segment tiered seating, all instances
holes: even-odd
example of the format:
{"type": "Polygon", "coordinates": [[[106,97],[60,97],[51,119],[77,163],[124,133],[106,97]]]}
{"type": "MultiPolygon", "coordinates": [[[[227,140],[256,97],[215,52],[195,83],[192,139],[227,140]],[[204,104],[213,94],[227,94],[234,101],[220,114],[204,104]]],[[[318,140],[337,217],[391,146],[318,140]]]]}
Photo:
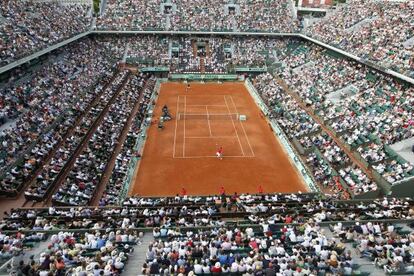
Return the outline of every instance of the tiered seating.
{"type": "Polygon", "coordinates": [[[238,0],[237,2],[240,6],[240,14],[237,18],[238,29],[242,31],[256,31],[279,32],[292,32],[297,31],[297,22],[292,19],[292,12],[289,8],[288,1],[284,0],[279,1],[259,0],[238,0]]]}
{"type": "Polygon", "coordinates": [[[96,121],[103,110],[117,91],[118,86],[123,82],[126,77],[126,71],[121,74],[118,74],[113,78],[112,83],[104,82],[96,87],[95,92],[98,96],[96,102],[93,102],[91,107],[83,117],[81,121],[70,136],[66,138],[66,139],[62,145],[55,153],[48,164],[44,166],[42,172],[37,176],[35,181],[31,184],[25,192],[26,199],[41,201],[54,189],[58,177],[67,165],[75,151],[81,144],[82,141],[92,125],[96,121]]]}
{"type": "Polygon", "coordinates": [[[197,54],[197,51],[192,43],[191,40],[182,38],[177,42],[179,43],[180,51],[178,54],[178,58],[174,61],[172,62],[176,64],[175,69],[176,72],[196,72],[200,71],[200,58],[197,54]]]}
{"type": "Polygon", "coordinates": [[[127,198],[122,206],[94,207],[61,207],[18,209],[12,210],[3,222],[2,229],[15,231],[19,230],[32,231],[56,229],[83,229],[92,227],[96,229],[115,228],[125,228],[125,222],[128,228],[157,227],[171,228],[180,227],[189,228],[206,226],[211,228],[222,226],[233,221],[240,226],[247,225],[263,220],[273,224],[278,223],[302,223],[310,219],[320,222],[330,222],[345,221],[357,218],[362,221],[370,220],[409,219],[414,218],[411,210],[413,203],[410,199],[388,199],[389,205],[383,206],[381,200],[363,202],[355,201],[337,201],[330,199],[319,199],[313,194],[298,194],[288,195],[276,194],[274,195],[244,195],[200,197],[150,198],[127,198]]]}
{"type": "MultiPolygon", "coordinates": [[[[59,204],[70,205],[87,205],[91,200],[95,194],[97,186],[100,184],[103,174],[117,143],[122,130],[134,106],[138,101],[142,92],[142,88],[145,82],[145,77],[142,75],[132,77],[135,86],[129,86],[135,93],[125,87],[125,82],[131,82],[131,79],[126,80],[125,77],[121,77],[119,82],[114,82],[111,86],[111,90],[118,91],[114,95],[110,102],[110,106],[105,116],[81,153],[77,158],[74,165],[59,189],[53,196],[53,201],[59,204]]],[[[127,72],[123,72],[122,75],[127,77],[127,72]]]]}
{"type": "Polygon", "coordinates": [[[312,26],[306,30],[307,34],[357,55],[363,58],[377,62],[411,76],[414,76],[414,64],[412,56],[413,45],[406,44],[408,40],[413,38],[412,18],[414,9],[414,3],[411,1],[385,1],[363,0],[353,0],[342,6],[324,19],[312,26]]]}
{"type": "Polygon", "coordinates": [[[166,26],[165,16],[160,11],[161,0],[109,0],[107,3],[106,8],[103,15],[98,18],[97,23],[100,29],[121,30],[164,30],[166,26]]]}
{"type": "Polygon", "coordinates": [[[5,109],[11,111],[6,114],[17,118],[10,122],[10,126],[4,129],[1,134],[0,159],[0,189],[4,194],[14,195],[22,189],[23,183],[29,180],[44,161],[56,147],[80,115],[87,107],[96,94],[90,87],[96,81],[110,72],[113,65],[110,59],[120,57],[121,52],[120,48],[116,48],[118,41],[109,44],[104,41],[85,39],[70,48],[66,48],[56,61],[51,60],[42,68],[27,77],[24,82],[9,83],[2,94],[5,109]]]}
{"type": "Polygon", "coordinates": [[[28,1],[17,1],[5,0],[0,3],[0,16],[1,20],[0,31],[0,67],[47,47],[78,34],[87,31],[91,26],[90,6],[72,3],[63,5],[59,3],[51,1],[46,2],[28,1]]]}
{"type": "MultiPolygon", "coordinates": [[[[308,163],[313,173],[320,182],[319,183],[326,187],[330,186],[334,189],[339,189],[338,181],[340,183],[339,175],[342,179],[342,182],[346,183],[352,193],[356,195],[377,189],[377,185],[368,179],[366,175],[357,168],[353,168],[349,158],[345,153],[326,133],[320,131],[320,125],[313,120],[290,96],[285,94],[283,90],[276,82],[270,74],[265,74],[257,77],[254,81],[256,88],[271,109],[272,113],[271,117],[275,118],[290,139],[297,141],[305,149],[304,158],[308,163]],[[324,172],[329,172],[325,177],[324,172]]],[[[340,195],[345,192],[341,191],[340,195]]]]}
{"type": "Polygon", "coordinates": [[[27,262],[21,261],[15,270],[25,275],[35,274],[40,275],[85,275],[89,274],[104,275],[118,275],[123,272],[125,265],[132,254],[133,250],[132,246],[136,245],[139,240],[138,234],[132,231],[112,231],[109,229],[106,231],[91,229],[89,231],[81,233],[77,232],[61,232],[50,236],[50,244],[48,248],[40,253],[40,257],[36,256],[27,262]]]}
{"type": "Polygon", "coordinates": [[[205,68],[206,72],[215,73],[225,73],[227,68],[226,69],[226,64],[229,64],[226,60],[223,45],[224,45],[226,41],[222,39],[211,39],[208,44],[208,48],[209,48],[208,52],[206,53],[205,62],[205,68]]]}
{"type": "Polygon", "coordinates": [[[235,30],[246,31],[292,32],[297,30],[297,22],[293,20],[292,13],[288,6],[288,1],[247,0],[233,1],[237,8],[228,10],[225,6],[231,2],[220,0],[207,1],[181,0],[176,0],[164,3],[175,6],[172,8],[161,8],[162,1],[158,0],[145,1],[139,0],[110,0],[104,13],[98,20],[98,29],[123,30],[137,29],[140,30],[167,30],[165,29],[178,30],[213,31],[231,31],[235,30]]]}
{"type": "Polygon", "coordinates": [[[2,264],[13,257],[15,257],[24,254],[26,250],[29,250],[35,246],[39,242],[45,239],[46,235],[39,233],[30,234],[26,235],[19,233],[13,234],[0,234],[0,242],[2,249],[0,252],[0,263],[2,264]]]}
{"type": "MultiPolygon", "coordinates": [[[[108,184],[107,184],[105,192],[100,202],[100,205],[118,205],[120,196],[125,192],[126,179],[131,165],[131,160],[134,156],[133,152],[137,140],[140,135],[141,129],[143,125],[147,109],[150,104],[150,100],[153,93],[155,79],[149,79],[142,95],[138,112],[131,126],[121,150],[116,159],[115,167],[114,167],[108,184]]],[[[126,87],[126,91],[131,91],[140,85],[138,78],[134,78],[126,87]]]]}
{"type": "Polygon", "coordinates": [[[192,271],[196,274],[228,275],[235,273],[253,275],[259,273],[273,275],[277,273],[303,273],[302,275],[324,271],[336,274],[340,273],[341,267],[352,267],[350,253],[345,251],[343,247],[325,236],[317,225],[308,222],[299,228],[290,226],[282,229],[273,228],[266,224],[260,224],[256,227],[238,228],[224,227],[212,230],[193,229],[194,231],[179,232],[159,237],[155,236],[155,241],[148,247],[147,260],[141,273],[145,275],[182,273],[186,274],[192,271]]]}
{"type": "MultiPolygon", "coordinates": [[[[178,196],[169,198],[127,198],[121,206],[95,207],[71,207],[27,208],[12,210],[2,222],[0,231],[8,231],[7,236],[15,238],[13,244],[20,244],[23,240],[22,233],[31,239],[41,240],[45,235],[33,234],[41,230],[46,231],[50,238],[50,245],[46,252],[40,255],[38,271],[44,271],[76,273],[84,271],[106,271],[103,273],[121,273],[131,251],[130,247],[136,244],[138,227],[146,227],[152,230],[155,240],[149,247],[142,274],[157,274],[161,271],[170,273],[207,272],[230,272],[291,271],[309,271],[313,273],[324,272],[349,274],[357,268],[342,242],[349,242],[356,237],[362,241],[371,229],[381,229],[382,221],[397,220],[414,220],[412,210],[414,202],[410,199],[387,198],[364,202],[354,201],[337,201],[330,199],[322,199],[316,194],[287,194],[239,195],[235,194],[205,197],[178,196]],[[330,238],[320,225],[325,222],[335,222],[332,231],[343,240],[330,238]],[[349,230],[342,227],[342,222],[358,220],[355,228],[349,230]],[[53,268],[42,266],[44,260],[50,260],[56,264],[53,268]],[[240,214],[238,221],[232,221],[229,217],[235,219],[240,214]]],[[[398,242],[393,238],[392,246],[398,248],[398,242]]],[[[411,261],[411,255],[407,255],[406,260],[411,261]]],[[[369,249],[362,252],[368,256],[369,249]]],[[[389,226],[386,231],[394,231],[389,226]]],[[[378,259],[379,264],[385,261],[378,259]]]]}
{"type": "Polygon", "coordinates": [[[168,39],[151,36],[145,36],[138,39],[130,39],[128,42],[129,46],[128,57],[128,62],[135,64],[142,64],[142,66],[168,66],[170,62],[170,58],[168,55],[168,39]]]}
{"type": "Polygon", "coordinates": [[[344,241],[352,244],[362,257],[372,262],[377,266],[384,270],[388,275],[411,275],[414,271],[414,267],[412,263],[413,254],[412,250],[414,237],[411,230],[406,230],[398,226],[390,224],[374,223],[369,222],[367,223],[358,223],[354,226],[346,227],[339,223],[331,227],[334,233],[344,241]]]}
{"type": "Polygon", "coordinates": [[[237,66],[263,67],[268,60],[272,60],[273,53],[272,52],[273,49],[281,48],[285,45],[284,41],[276,39],[268,39],[258,40],[250,38],[251,39],[238,39],[234,40],[235,47],[234,48],[234,52],[232,58],[231,63],[237,66]]]}
{"type": "Polygon", "coordinates": [[[233,22],[231,19],[235,17],[225,14],[224,6],[227,2],[223,0],[204,1],[196,0],[177,0],[172,2],[176,4],[177,11],[171,15],[171,26],[173,30],[192,30],[207,31],[211,30],[218,31],[233,31],[233,22]]]}
{"type": "Polygon", "coordinates": [[[284,53],[283,61],[286,66],[282,72],[282,76],[291,88],[295,92],[310,106],[324,123],[337,133],[355,152],[365,153],[359,148],[374,143],[378,146],[371,147],[371,155],[363,154],[368,165],[372,165],[390,184],[412,175],[412,165],[403,161],[392,151],[388,150],[387,146],[414,136],[413,114],[410,105],[414,100],[412,87],[402,85],[393,80],[372,71],[361,65],[332,56],[324,50],[313,45],[311,55],[306,56],[304,63],[311,61],[313,66],[305,66],[298,71],[293,70],[297,64],[297,60],[291,61],[290,56],[293,51],[284,53]],[[382,161],[372,159],[372,149],[376,150],[375,156],[383,156],[382,161]],[[402,112],[403,116],[397,116],[395,112],[402,112]]]}

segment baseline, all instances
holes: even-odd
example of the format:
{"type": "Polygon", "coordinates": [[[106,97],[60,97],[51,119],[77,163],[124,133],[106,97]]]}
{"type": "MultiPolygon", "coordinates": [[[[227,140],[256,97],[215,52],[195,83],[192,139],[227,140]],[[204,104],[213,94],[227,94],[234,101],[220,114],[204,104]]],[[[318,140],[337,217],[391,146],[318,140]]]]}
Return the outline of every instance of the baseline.
{"type": "Polygon", "coordinates": [[[186,139],[217,139],[215,138],[220,139],[231,139],[229,138],[234,139],[238,137],[236,136],[189,136],[191,137],[186,137],[186,139]]]}
{"type": "MultiPolygon", "coordinates": [[[[174,159],[193,159],[210,158],[217,158],[217,156],[216,155],[213,155],[209,156],[192,156],[178,157],[174,157],[174,159]]],[[[230,158],[238,158],[242,159],[247,158],[256,158],[253,156],[242,156],[244,155],[236,156],[229,156],[225,155],[223,158],[223,159],[230,158]]]]}

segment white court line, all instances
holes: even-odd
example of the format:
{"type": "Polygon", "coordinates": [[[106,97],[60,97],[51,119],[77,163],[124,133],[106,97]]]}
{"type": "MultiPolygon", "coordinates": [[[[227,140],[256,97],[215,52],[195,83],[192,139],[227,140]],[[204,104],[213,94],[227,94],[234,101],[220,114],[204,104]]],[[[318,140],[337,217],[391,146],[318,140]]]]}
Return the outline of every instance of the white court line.
{"type": "MultiPolygon", "coordinates": [[[[236,133],[237,138],[243,155],[244,157],[245,155],[243,148],[241,144],[240,137],[239,139],[238,133],[236,128],[232,117],[231,118],[231,119],[234,129],[236,133]]],[[[228,112],[228,114],[231,114],[229,107],[226,100],[226,96],[224,96],[224,101],[225,101],[228,112]]]]}
{"type": "MultiPolygon", "coordinates": [[[[183,126],[184,124],[183,142],[183,157],[185,157],[185,140],[186,138],[185,133],[186,129],[185,122],[187,120],[184,120],[183,126]]],[[[184,114],[186,114],[186,96],[184,96],[184,114]]]]}
{"type": "Polygon", "coordinates": [[[213,139],[215,138],[220,139],[231,138],[233,139],[238,137],[236,136],[196,136],[192,137],[186,137],[186,139],[213,139]]]}
{"type": "Polygon", "coordinates": [[[209,113],[208,108],[209,107],[205,106],[207,114],[207,119],[208,125],[210,136],[212,136],[211,126],[209,118],[209,113]]]}
{"type": "Polygon", "coordinates": [[[173,158],[175,158],[176,144],[176,137],[178,122],[179,106],[179,97],[180,97],[178,94],[177,98],[177,102],[176,117],[175,115],[176,119],[175,129],[174,138],[173,154],[173,158]]]}
{"type": "Polygon", "coordinates": [[[227,105],[186,105],[189,107],[202,107],[206,106],[215,107],[224,107],[227,105]]]}
{"type": "MultiPolygon", "coordinates": [[[[255,155],[255,154],[250,143],[248,136],[243,125],[241,121],[239,120],[240,125],[241,125],[247,141],[251,151],[253,155],[254,157],[255,155]]],[[[233,105],[237,114],[238,114],[238,111],[233,99],[233,98],[230,94],[229,98],[230,96],[233,105]]]]}
{"type": "MultiPolygon", "coordinates": [[[[210,158],[217,158],[217,156],[213,155],[215,156],[192,156],[178,157],[174,157],[174,159],[193,159],[210,158]]],[[[244,155],[236,156],[228,156],[224,155],[223,158],[223,159],[230,158],[254,158],[254,156],[242,156],[244,155]]]]}

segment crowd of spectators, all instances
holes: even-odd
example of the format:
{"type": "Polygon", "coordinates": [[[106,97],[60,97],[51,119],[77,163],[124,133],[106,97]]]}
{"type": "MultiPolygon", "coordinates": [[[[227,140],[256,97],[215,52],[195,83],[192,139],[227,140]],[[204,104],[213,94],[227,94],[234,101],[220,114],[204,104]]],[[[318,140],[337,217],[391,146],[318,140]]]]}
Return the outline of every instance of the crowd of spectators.
{"type": "Polygon", "coordinates": [[[5,0],[0,3],[0,43],[0,66],[3,66],[16,60],[76,35],[87,31],[91,26],[92,19],[91,12],[91,7],[87,5],[70,3],[64,5],[60,3],[52,1],[43,2],[33,1],[19,1],[5,0]]]}
{"type": "Polygon", "coordinates": [[[15,268],[16,275],[114,275],[120,275],[123,271],[126,263],[133,254],[133,246],[139,242],[139,237],[137,233],[132,231],[113,231],[110,229],[101,229],[97,230],[91,229],[86,232],[68,232],[62,231],[50,236],[50,243],[46,250],[42,251],[39,256],[32,256],[26,262],[23,258],[15,268]]]}
{"type": "Polygon", "coordinates": [[[306,34],[345,50],[365,59],[376,62],[413,77],[414,71],[413,43],[408,41],[414,37],[412,18],[414,14],[414,3],[411,1],[387,1],[365,0],[351,0],[333,11],[326,17],[311,26],[305,30],[306,34]]]}
{"type": "Polygon", "coordinates": [[[103,14],[98,18],[97,25],[97,29],[114,30],[128,30],[132,29],[141,30],[177,30],[214,31],[251,31],[290,32],[297,31],[298,22],[293,19],[292,11],[287,0],[279,1],[255,0],[241,0],[232,2],[223,0],[200,1],[188,0],[176,0],[165,3],[159,0],[144,1],[142,0],[109,0],[103,14]]]}
{"type": "Polygon", "coordinates": [[[263,228],[255,232],[252,227],[242,228],[225,227],[206,230],[201,229],[168,235],[168,239],[157,239],[149,246],[147,254],[147,262],[144,264],[142,274],[146,275],[157,274],[172,274],[193,275],[208,274],[217,275],[227,273],[236,273],[246,275],[308,275],[312,273],[316,275],[319,270],[334,274],[344,273],[346,267],[351,273],[353,262],[349,252],[345,251],[342,244],[336,242],[332,239],[328,239],[318,225],[311,222],[303,224],[299,227],[289,226],[279,230],[272,228],[267,224],[258,224],[263,228]]]}
{"type": "MultiPolygon", "coordinates": [[[[207,1],[196,1],[178,0],[167,2],[156,0],[147,1],[137,0],[109,0],[103,7],[103,13],[98,17],[97,24],[99,29],[126,30],[130,29],[185,30],[206,30],[287,32],[298,31],[298,23],[293,16],[293,11],[289,1],[246,0],[232,1],[219,0],[207,1]]],[[[411,53],[413,43],[408,43],[413,36],[411,25],[413,6],[412,2],[377,1],[373,0],[351,0],[330,12],[328,16],[314,24],[306,30],[307,34],[366,58],[412,75],[414,63],[411,53]]],[[[1,59],[6,63],[86,30],[91,24],[90,7],[78,4],[41,3],[28,1],[29,5],[22,2],[5,1],[2,5],[3,30],[5,43],[1,52],[5,57],[1,59]],[[45,20],[36,20],[40,16],[45,20]]]]}
{"type": "Polygon", "coordinates": [[[114,41],[84,39],[69,47],[64,48],[56,57],[52,57],[40,68],[17,79],[11,77],[10,82],[2,84],[2,93],[0,97],[3,104],[2,115],[2,124],[7,123],[0,133],[1,148],[0,153],[1,190],[7,193],[14,194],[22,188],[23,182],[27,181],[63,138],[80,115],[87,107],[96,94],[96,90],[92,86],[111,71],[117,58],[119,59],[122,52],[120,46],[114,41]]]}
{"type": "Polygon", "coordinates": [[[181,38],[177,43],[179,50],[177,58],[172,59],[173,67],[175,72],[197,72],[201,71],[201,52],[199,52],[197,46],[195,46],[193,41],[189,39],[181,38]]]}
{"type": "Polygon", "coordinates": [[[28,263],[22,262],[17,269],[40,271],[46,275],[50,271],[57,273],[68,272],[87,272],[121,273],[134,245],[139,241],[137,232],[139,227],[149,227],[153,229],[154,242],[149,246],[142,274],[185,273],[215,272],[270,273],[287,272],[297,276],[320,271],[350,275],[355,266],[350,253],[343,244],[354,240],[361,243],[359,247],[362,256],[378,257],[377,262],[394,270],[393,262],[399,260],[397,252],[389,260],[373,254],[369,236],[380,233],[384,239],[393,239],[386,242],[377,241],[379,245],[389,244],[397,251],[403,247],[404,261],[411,261],[411,251],[395,236],[384,231],[392,232],[392,225],[384,228],[382,220],[397,219],[414,219],[413,201],[409,199],[383,198],[370,201],[337,201],[332,198],[322,198],[315,194],[240,194],[218,196],[200,197],[180,196],[161,198],[135,197],[127,198],[119,206],[95,207],[55,207],[11,210],[0,223],[1,231],[9,231],[7,235],[0,235],[0,242],[11,245],[3,249],[5,259],[22,252],[22,247],[29,241],[37,242],[45,239],[45,234],[34,234],[40,230],[51,230],[49,246],[39,259],[30,259],[28,263]],[[333,222],[332,231],[339,239],[329,238],[319,224],[324,222],[333,222]],[[234,217],[246,218],[233,225],[228,219],[230,214],[234,217]],[[355,227],[342,227],[342,221],[356,221],[355,227]]]}
{"type": "Polygon", "coordinates": [[[176,31],[181,30],[190,30],[207,31],[211,30],[218,31],[232,31],[234,27],[234,15],[227,13],[225,8],[226,2],[225,0],[214,0],[210,1],[192,0],[176,0],[172,1],[176,7],[176,11],[171,13],[170,17],[171,19],[171,29],[176,31]]]}
{"type": "Polygon", "coordinates": [[[272,50],[281,46],[279,43],[284,43],[280,41],[282,40],[265,39],[258,41],[255,39],[252,38],[248,39],[241,39],[233,41],[234,49],[232,56],[231,63],[236,66],[247,67],[261,67],[265,66],[268,60],[272,61],[273,57],[272,50]]]}
{"type": "Polygon", "coordinates": [[[144,30],[148,29],[155,30],[165,30],[166,26],[166,19],[162,10],[161,9],[161,0],[108,0],[102,15],[97,18],[97,24],[99,29],[134,30],[144,30]]]}
{"type": "Polygon", "coordinates": [[[90,129],[91,125],[96,121],[103,110],[117,91],[116,89],[126,77],[125,71],[123,74],[118,74],[114,77],[110,76],[101,83],[96,86],[93,94],[97,95],[96,99],[90,103],[89,109],[85,110],[86,112],[82,117],[80,122],[69,136],[65,140],[58,150],[54,154],[48,163],[43,166],[42,171],[36,178],[36,179],[25,191],[26,198],[39,201],[43,200],[53,188],[58,176],[63,170],[75,152],[90,129]]]}
{"type": "Polygon", "coordinates": [[[353,226],[343,226],[341,222],[331,226],[333,233],[343,241],[352,243],[361,257],[367,259],[383,270],[388,274],[394,273],[397,274],[412,274],[414,271],[413,259],[414,249],[414,234],[409,230],[402,229],[401,227],[390,224],[367,222],[369,223],[357,223],[353,226]]]}
{"type": "Polygon", "coordinates": [[[27,231],[73,229],[104,229],[108,228],[119,229],[131,229],[143,227],[153,227],[156,233],[162,233],[172,231],[176,228],[210,227],[220,227],[226,225],[227,217],[239,218],[239,224],[254,224],[262,221],[270,224],[281,223],[303,223],[311,219],[317,222],[332,222],[354,220],[360,221],[394,219],[412,219],[414,215],[411,199],[379,199],[365,202],[353,201],[337,201],[332,198],[322,199],[313,194],[288,194],[252,195],[246,194],[238,195],[232,195],[204,197],[177,196],[173,198],[142,198],[138,197],[128,198],[120,205],[100,207],[57,207],[26,209],[12,209],[10,213],[6,213],[1,223],[1,231],[27,231]],[[386,200],[389,204],[385,206],[382,201],[386,200]]]}
{"type": "Polygon", "coordinates": [[[381,221],[389,219],[414,219],[413,200],[407,199],[385,198],[362,202],[354,201],[337,201],[327,198],[323,199],[314,194],[285,194],[239,195],[238,194],[204,197],[179,196],[164,198],[148,198],[134,197],[125,199],[120,206],[96,207],[75,207],[71,208],[57,207],[11,210],[1,222],[1,231],[9,231],[8,235],[0,234],[0,243],[4,246],[0,256],[5,260],[20,254],[35,243],[47,239],[48,247],[39,255],[23,259],[15,269],[25,275],[39,274],[44,275],[64,275],[69,272],[78,275],[93,273],[100,275],[116,275],[122,273],[129,258],[134,254],[133,248],[140,240],[137,227],[152,227],[154,239],[148,248],[141,274],[163,274],[238,273],[276,275],[281,274],[303,275],[321,272],[345,275],[350,275],[358,266],[345,244],[353,241],[361,256],[369,259],[387,271],[411,272],[412,266],[412,233],[381,221]],[[228,221],[229,212],[235,216],[248,214],[248,220],[235,225],[228,221]],[[198,219],[211,222],[204,228],[192,223],[180,224],[184,220],[198,219]],[[335,237],[331,238],[321,226],[321,222],[332,222],[331,229],[335,237]],[[51,230],[49,235],[35,233],[39,230],[51,230]],[[343,226],[344,221],[352,221],[351,226],[343,226]]]}
{"type": "Polygon", "coordinates": [[[241,31],[254,31],[277,32],[296,32],[298,29],[298,22],[293,17],[293,11],[289,5],[289,1],[285,0],[278,1],[258,0],[238,0],[237,2],[240,6],[240,14],[236,19],[238,28],[237,29],[241,31]]]}
{"type": "MultiPolygon", "coordinates": [[[[307,43],[300,43],[296,45],[292,43],[294,50],[285,50],[280,53],[279,58],[283,64],[279,72],[281,77],[290,88],[294,92],[302,98],[304,103],[314,111],[317,116],[323,120],[325,125],[333,129],[349,147],[361,154],[363,159],[371,165],[391,184],[413,174],[413,165],[407,162],[396,160],[388,146],[414,136],[414,124],[412,108],[414,91],[412,86],[402,84],[391,78],[373,71],[366,67],[352,61],[345,60],[341,57],[333,55],[331,52],[307,43]],[[373,143],[377,145],[370,148],[370,154],[366,154],[360,147],[365,148],[373,143]],[[302,62],[289,57],[301,57],[302,62]],[[385,156],[380,161],[379,156],[385,156]]],[[[342,175],[348,175],[345,170],[342,175]]]]}
{"type": "Polygon", "coordinates": [[[13,257],[18,256],[22,254],[27,250],[29,250],[35,246],[39,242],[45,240],[47,236],[45,234],[39,233],[27,234],[27,235],[20,233],[10,234],[6,234],[0,233],[0,242],[1,246],[0,257],[0,263],[6,261],[13,257]]]}
{"type": "Polygon", "coordinates": [[[136,64],[140,64],[144,66],[169,66],[171,62],[171,58],[169,54],[169,45],[170,39],[165,37],[147,36],[137,38],[133,38],[126,41],[128,45],[127,61],[136,64]]]}
{"type": "Polygon", "coordinates": [[[226,53],[224,48],[226,44],[222,39],[211,39],[206,43],[205,58],[205,71],[212,73],[224,73],[227,71],[227,67],[229,58],[229,53],[226,53]]]}
{"type": "Polygon", "coordinates": [[[212,38],[207,41],[202,39],[178,38],[157,37],[151,36],[146,36],[139,39],[134,38],[126,41],[128,45],[127,61],[132,63],[139,64],[143,66],[164,66],[169,67],[170,71],[175,72],[200,72],[202,59],[204,63],[204,68],[206,72],[217,73],[226,72],[226,68],[229,61],[224,50],[225,40],[216,38],[212,38]]]}
{"type": "MultiPolygon", "coordinates": [[[[142,128],[145,123],[146,113],[150,105],[150,101],[154,91],[153,91],[155,83],[155,77],[148,80],[142,95],[138,112],[135,117],[133,122],[131,125],[124,143],[121,150],[116,159],[114,168],[113,168],[109,182],[106,187],[105,192],[101,199],[99,204],[100,206],[109,205],[119,205],[120,195],[124,194],[126,187],[127,176],[130,171],[132,158],[138,158],[134,152],[134,148],[137,142],[137,139],[142,135],[142,128]]],[[[134,91],[140,84],[140,79],[134,78],[126,87],[126,91],[134,91]]]]}
{"type": "Polygon", "coordinates": [[[55,203],[67,205],[88,205],[95,195],[97,187],[101,182],[103,175],[115,148],[119,141],[119,137],[130,114],[135,105],[138,104],[146,78],[144,75],[133,76],[127,79],[128,71],[122,71],[118,82],[111,82],[110,89],[115,92],[109,101],[109,107],[106,112],[107,112],[80,155],[76,159],[68,174],[59,189],[52,197],[55,203]]]}
{"type": "Polygon", "coordinates": [[[274,118],[292,141],[297,141],[306,151],[303,152],[304,158],[309,165],[313,175],[318,182],[324,187],[328,187],[341,190],[339,194],[346,194],[338,183],[338,174],[347,185],[354,195],[365,193],[377,189],[377,185],[368,178],[360,169],[353,167],[349,157],[345,153],[336,143],[332,138],[321,130],[321,126],[308,114],[298,104],[290,95],[286,94],[271,74],[261,74],[254,80],[254,84],[257,90],[262,96],[270,108],[271,118],[274,118]],[[338,173],[333,173],[334,169],[338,173]]]}
{"type": "Polygon", "coordinates": [[[226,72],[226,67],[228,63],[225,56],[223,40],[214,38],[207,41],[204,40],[188,39],[183,38],[172,42],[176,49],[178,48],[178,52],[174,55],[172,55],[171,66],[172,71],[177,72],[200,72],[201,70],[212,73],[221,73],[226,72]]]}

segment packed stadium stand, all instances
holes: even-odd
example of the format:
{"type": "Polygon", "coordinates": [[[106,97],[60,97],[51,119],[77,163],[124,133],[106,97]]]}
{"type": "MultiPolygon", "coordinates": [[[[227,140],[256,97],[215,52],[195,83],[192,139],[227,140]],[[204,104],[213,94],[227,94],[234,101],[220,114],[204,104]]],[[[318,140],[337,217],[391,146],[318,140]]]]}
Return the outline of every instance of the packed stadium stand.
{"type": "Polygon", "coordinates": [[[252,1],[248,0],[232,1],[219,0],[209,1],[197,1],[191,0],[171,1],[149,0],[151,1],[139,0],[108,0],[107,6],[104,13],[98,19],[98,28],[105,30],[126,30],[130,29],[137,30],[192,30],[231,31],[235,30],[246,31],[276,31],[291,32],[295,30],[297,23],[294,19],[287,0],[278,1],[256,0],[252,1]]]}
{"type": "Polygon", "coordinates": [[[309,27],[306,31],[307,34],[314,37],[364,58],[373,61],[414,77],[413,62],[413,39],[414,35],[412,18],[414,7],[413,1],[386,1],[354,0],[340,7],[322,20],[309,27]]]}
{"type": "Polygon", "coordinates": [[[90,28],[91,22],[91,7],[87,5],[77,4],[64,5],[51,1],[47,2],[33,1],[16,1],[6,0],[1,2],[0,28],[1,34],[0,57],[1,61],[0,66],[4,65],[25,56],[33,53],[77,34],[84,32],[90,28]]]}
{"type": "Polygon", "coordinates": [[[0,3],[0,264],[0,275],[278,275],[306,276],[333,275],[414,275],[414,2],[403,0],[302,0],[210,0],[206,1],[174,0],[5,0],[0,3]],[[253,161],[270,170],[274,161],[279,179],[271,181],[267,172],[248,185],[242,184],[241,177],[254,173],[253,161]],[[264,143],[253,139],[253,134],[270,136],[277,148],[275,157],[263,160],[264,143]],[[162,185],[154,180],[143,194],[134,192],[148,174],[148,167],[163,180],[162,185]],[[295,192],[282,192],[297,183],[275,184],[291,172],[300,182],[295,192]],[[156,156],[166,162],[147,161],[148,146],[156,144],[156,156]],[[253,119],[257,108],[259,121],[265,124],[266,134],[253,119]],[[172,95],[169,102],[160,102],[162,93],[172,95]],[[166,171],[173,171],[177,181],[172,181],[166,171]],[[200,188],[201,178],[212,183],[200,188]],[[291,169],[281,169],[284,159],[291,169]],[[202,174],[209,169],[215,172],[211,175],[202,174]],[[228,180],[240,179],[230,185],[228,180]]]}

